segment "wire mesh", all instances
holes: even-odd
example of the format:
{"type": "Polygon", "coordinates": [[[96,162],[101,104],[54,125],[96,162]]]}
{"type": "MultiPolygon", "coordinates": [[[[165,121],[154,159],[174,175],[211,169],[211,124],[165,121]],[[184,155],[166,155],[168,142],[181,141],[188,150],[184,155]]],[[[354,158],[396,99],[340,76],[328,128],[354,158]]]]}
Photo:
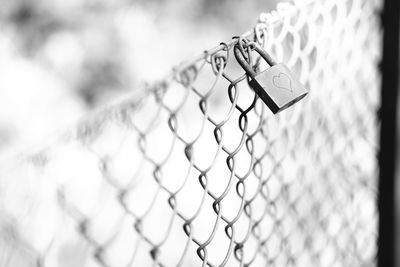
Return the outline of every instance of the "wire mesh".
{"type": "MultiPolygon", "coordinates": [[[[37,153],[24,157],[15,168],[4,173],[0,179],[2,191],[1,214],[1,266],[371,266],[375,265],[377,230],[376,186],[377,168],[376,158],[380,76],[377,67],[380,57],[379,1],[355,0],[331,0],[279,5],[277,11],[261,15],[258,24],[246,36],[261,44],[278,62],[285,62],[311,92],[307,98],[281,113],[274,116],[249,87],[243,71],[237,63],[232,52],[233,41],[225,43],[178,67],[164,80],[149,86],[134,96],[95,114],[37,153]]],[[[261,62],[260,69],[268,67],[261,62]]]]}

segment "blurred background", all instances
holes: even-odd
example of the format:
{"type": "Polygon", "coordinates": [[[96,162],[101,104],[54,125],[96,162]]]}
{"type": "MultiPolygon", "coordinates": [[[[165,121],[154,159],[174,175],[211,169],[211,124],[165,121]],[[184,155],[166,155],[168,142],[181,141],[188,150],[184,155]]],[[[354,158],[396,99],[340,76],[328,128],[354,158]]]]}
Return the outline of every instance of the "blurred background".
{"type": "Polygon", "coordinates": [[[55,0],[15,0],[2,2],[0,13],[0,160],[12,157],[17,153],[41,143],[59,129],[63,129],[94,108],[101,106],[117,96],[137,90],[142,87],[145,81],[153,82],[164,77],[177,64],[236,35],[244,33],[256,22],[260,13],[274,9],[277,0],[239,1],[188,0],[176,1],[150,0],[129,1],[125,0],[71,0],[67,1],[55,0]]]}

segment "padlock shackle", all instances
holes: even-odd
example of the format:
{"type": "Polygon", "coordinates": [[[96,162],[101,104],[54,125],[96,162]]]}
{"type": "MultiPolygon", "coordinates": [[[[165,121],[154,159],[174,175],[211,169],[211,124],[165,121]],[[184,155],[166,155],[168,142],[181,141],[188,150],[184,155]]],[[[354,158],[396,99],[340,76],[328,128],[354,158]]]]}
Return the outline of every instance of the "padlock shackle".
{"type": "MultiPolygon", "coordinates": [[[[257,74],[247,62],[244,57],[239,46],[241,44],[237,43],[236,43],[234,47],[234,54],[237,61],[250,77],[254,79],[257,74]]],[[[269,54],[260,47],[257,43],[253,42],[250,44],[254,47],[252,49],[256,51],[271,67],[276,64],[276,63],[269,54]]]]}

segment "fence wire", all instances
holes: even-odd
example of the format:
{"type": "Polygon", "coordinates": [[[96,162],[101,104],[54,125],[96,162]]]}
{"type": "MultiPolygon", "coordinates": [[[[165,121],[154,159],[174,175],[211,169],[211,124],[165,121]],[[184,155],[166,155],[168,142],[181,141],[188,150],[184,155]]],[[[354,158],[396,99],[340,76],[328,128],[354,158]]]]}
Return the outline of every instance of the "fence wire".
{"type": "MultiPolygon", "coordinates": [[[[380,76],[377,68],[381,51],[379,14],[381,2],[366,0],[330,0],[278,5],[277,11],[261,15],[258,24],[246,36],[261,44],[278,62],[285,62],[311,92],[305,99],[274,116],[249,87],[244,72],[237,63],[232,51],[234,40],[221,45],[178,67],[164,80],[149,86],[133,97],[95,114],[37,153],[27,156],[14,168],[1,176],[0,266],[345,266],[375,266],[377,246],[377,216],[376,199],[377,165],[376,161],[380,76]]],[[[259,61],[260,70],[269,67],[259,61]]]]}

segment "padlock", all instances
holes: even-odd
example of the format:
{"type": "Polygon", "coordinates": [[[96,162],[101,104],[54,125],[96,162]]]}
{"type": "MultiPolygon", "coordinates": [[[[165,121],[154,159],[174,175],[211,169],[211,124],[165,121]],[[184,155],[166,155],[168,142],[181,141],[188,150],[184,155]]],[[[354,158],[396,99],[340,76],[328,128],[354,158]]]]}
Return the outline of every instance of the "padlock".
{"type": "MultiPolygon", "coordinates": [[[[275,114],[291,106],[303,98],[308,94],[308,90],[302,86],[300,82],[294,77],[288,67],[282,63],[276,63],[256,42],[251,42],[251,49],[254,49],[267,62],[270,67],[261,72],[257,73],[253,69],[245,59],[243,55],[243,51],[240,47],[241,44],[237,43],[234,48],[234,53],[238,62],[246,72],[249,78],[249,85],[270,109],[275,114]]],[[[250,46],[249,42],[246,46],[250,46]]],[[[240,43],[243,40],[239,40],[240,43]]]]}

